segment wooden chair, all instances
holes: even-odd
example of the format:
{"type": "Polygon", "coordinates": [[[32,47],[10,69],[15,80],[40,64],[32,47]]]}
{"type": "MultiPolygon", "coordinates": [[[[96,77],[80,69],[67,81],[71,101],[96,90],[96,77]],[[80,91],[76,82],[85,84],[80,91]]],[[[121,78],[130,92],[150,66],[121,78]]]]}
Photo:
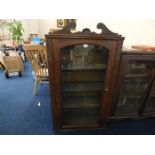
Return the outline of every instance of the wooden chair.
{"type": "Polygon", "coordinates": [[[48,72],[48,68],[47,55],[47,51],[45,46],[43,45],[38,45],[27,44],[23,45],[23,48],[25,52],[27,58],[31,64],[34,72],[35,74],[34,92],[34,95],[38,94],[37,93],[37,87],[38,83],[41,83],[46,81],[47,83],[49,75],[48,72]]]}

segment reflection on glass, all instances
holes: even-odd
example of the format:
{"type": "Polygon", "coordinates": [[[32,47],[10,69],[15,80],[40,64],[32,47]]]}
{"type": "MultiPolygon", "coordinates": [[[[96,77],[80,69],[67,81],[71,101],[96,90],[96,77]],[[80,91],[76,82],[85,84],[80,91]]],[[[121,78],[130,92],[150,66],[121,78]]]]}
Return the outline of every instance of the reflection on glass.
{"type": "Polygon", "coordinates": [[[103,47],[90,44],[78,44],[80,45],[71,46],[61,49],[61,61],[62,83],[62,97],[63,95],[62,102],[62,124],[65,125],[78,126],[76,125],[99,124],[100,111],[100,107],[102,100],[104,83],[108,58],[109,50],[103,47]]]}
{"type": "Polygon", "coordinates": [[[124,78],[124,80],[122,82],[120,90],[120,94],[118,104],[116,111],[116,115],[122,114],[126,114],[137,113],[140,105],[142,101],[142,97],[145,92],[146,89],[148,85],[148,77],[136,77],[132,78],[134,77],[130,78],[124,78]]]}
{"type": "Polygon", "coordinates": [[[125,74],[120,87],[120,91],[117,108],[116,109],[115,115],[130,114],[137,114],[140,107],[142,103],[143,97],[148,86],[149,81],[151,77],[152,72],[155,65],[155,63],[154,61],[134,60],[129,60],[127,66],[125,66],[125,74]]]}
{"type": "Polygon", "coordinates": [[[155,112],[155,80],[154,82],[150,92],[147,103],[146,102],[146,106],[144,110],[144,113],[153,112],[155,112]]]}

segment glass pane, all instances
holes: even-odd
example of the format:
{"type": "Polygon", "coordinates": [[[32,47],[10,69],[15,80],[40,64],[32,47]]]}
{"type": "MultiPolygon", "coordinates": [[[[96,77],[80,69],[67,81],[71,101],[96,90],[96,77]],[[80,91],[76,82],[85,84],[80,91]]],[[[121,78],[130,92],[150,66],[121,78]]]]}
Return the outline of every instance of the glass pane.
{"type": "Polygon", "coordinates": [[[129,60],[127,66],[125,66],[124,77],[121,83],[119,96],[118,103],[115,115],[130,114],[137,114],[138,111],[142,103],[143,97],[145,93],[148,86],[149,81],[151,77],[152,72],[155,64],[155,61],[139,60],[129,60]]]}
{"type": "Polygon", "coordinates": [[[109,50],[103,47],[90,44],[82,44],[68,47],[61,49],[61,62],[62,84],[62,125],[74,126],[82,125],[95,124],[99,123],[100,112],[103,93],[104,83],[106,71],[108,59],[109,50]]]}
{"type": "Polygon", "coordinates": [[[142,97],[145,92],[146,89],[148,85],[148,82],[149,78],[147,77],[135,77],[133,78],[129,77],[131,78],[127,77],[129,78],[124,78],[124,80],[122,82],[120,90],[120,94],[118,104],[116,111],[116,115],[121,114],[128,114],[137,113],[140,105],[141,105],[142,101],[142,97]]]}
{"type": "Polygon", "coordinates": [[[151,112],[155,112],[155,80],[152,87],[152,88],[149,95],[148,100],[146,104],[146,106],[144,110],[144,114],[146,111],[146,113],[151,112]]]}
{"type": "Polygon", "coordinates": [[[150,70],[151,71],[154,69],[155,61],[147,60],[129,60],[128,63],[126,70],[126,74],[136,74],[136,76],[140,75],[143,76],[141,75],[146,75],[150,74],[150,70]]]}

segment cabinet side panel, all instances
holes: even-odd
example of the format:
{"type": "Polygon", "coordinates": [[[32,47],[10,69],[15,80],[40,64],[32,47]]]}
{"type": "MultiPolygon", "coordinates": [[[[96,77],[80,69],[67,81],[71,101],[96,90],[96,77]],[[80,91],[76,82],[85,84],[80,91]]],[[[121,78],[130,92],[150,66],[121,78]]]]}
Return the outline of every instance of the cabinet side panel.
{"type": "Polygon", "coordinates": [[[56,99],[55,84],[55,77],[54,64],[53,49],[53,40],[50,38],[46,38],[47,44],[48,60],[49,76],[50,91],[51,103],[51,108],[53,119],[52,118],[53,122],[53,125],[56,130],[58,128],[57,121],[58,123],[57,118],[57,106],[56,99]]]}

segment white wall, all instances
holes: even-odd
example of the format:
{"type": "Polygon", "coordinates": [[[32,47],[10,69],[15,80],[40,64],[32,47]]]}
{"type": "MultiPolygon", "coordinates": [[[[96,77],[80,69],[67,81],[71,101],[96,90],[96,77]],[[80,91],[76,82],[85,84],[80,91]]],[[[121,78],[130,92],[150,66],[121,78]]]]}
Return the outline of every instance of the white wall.
{"type": "Polygon", "coordinates": [[[43,37],[46,33],[47,35],[49,31],[52,27],[52,29],[57,29],[57,26],[56,19],[41,19],[40,22],[40,35],[43,37]]]}
{"type": "Polygon", "coordinates": [[[78,24],[78,28],[80,31],[83,27],[87,27],[91,28],[91,30],[98,32],[99,32],[96,28],[97,23],[102,22],[112,31],[120,34],[124,36],[125,37],[124,44],[125,46],[129,46],[137,44],[144,44],[151,45],[155,46],[155,20],[106,20],[100,19],[96,20],[87,20],[81,19],[78,24]]]}
{"type": "Polygon", "coordinates": [[[34,33],[39,34],[40,34],[40,29],[41,31],[40,26],[40,22],[39,24],[40,20],[38,19],[26,19],[22,20],[22,21],[24,29],[24,35],[26,38],[30,35],[28,34],[36,34],[34,33]]]}
{"type": "MultiPolygon", "coordinates": [[[[116,32],[124,36],[125,36],[124,46],[129,46],[137,44],[145,44],[155,46],[155,20],[119,20],[95,19],[91,20],[85,19],[78,19],[77,22],[77,30],[82,30],[82,29],[87,27],[91,29],[93,31],[100,32],[96,28],[97,23],[102,22],[108,27],[111,31],[116,32]]],[[[34,22],[31,18],[31,20],[26,20],[23,22],[25,26],[25,33],[26,35],[30,33],[39,33],[42,37],[49,32],[49,29],[57,29],[56,20],[57,19],[44,19],[38,20],[40,19],[35,19],[34,22]]]]}

